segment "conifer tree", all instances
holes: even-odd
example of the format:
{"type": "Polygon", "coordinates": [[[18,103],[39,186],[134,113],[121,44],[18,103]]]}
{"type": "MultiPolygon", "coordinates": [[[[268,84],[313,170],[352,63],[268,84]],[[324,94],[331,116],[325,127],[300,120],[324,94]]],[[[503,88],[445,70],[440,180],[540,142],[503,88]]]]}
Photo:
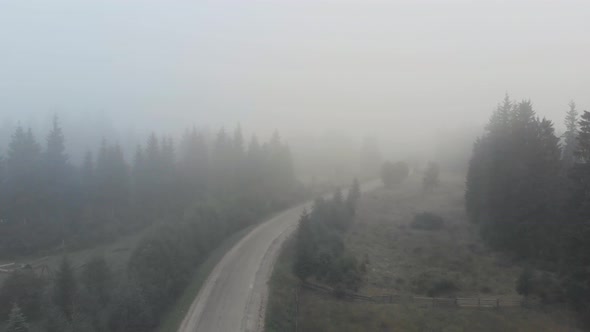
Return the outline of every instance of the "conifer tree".
{"type": "Polygon", "coordinates": [[[575,157],[575,153],[577,149],[578,121],[578,113],[575,102],[571,101],[569,104],[569,109],[566,114],[565,120],[564,122],[566,129],[565,133],[563,135],[564,140],[562,156],[564,167],[566,169],[572,166],[576,161],[575,157]]]}
{"type": "Polygon", "coordinates": [[[10,313],[8,321],[6,328],[6,332],[29,332],[29,326],[24,315],[19,307],[15,302],[10,313]]]}
{"type": "Polygon", "coordinates": [[[43,170],[44,182],[44,190],[46,193],[46,202],[45,213],[46,217],[54,219],[55,224],[61,224],[62,228],[60,232],[63,237],[65,230],[63,228],[66,221],[65,214],[72,208],[67,206],[70,202],[66,196],[66,191],[68,187],[68,182],[67,180],[69,173],[68,157],[65,151],[65,139],[56,114],[53,119],[52,128],[47,137],[47,144],[44,156],[43,170]]]}
{"type": "Polygon", "coordinates": [[[67,173],[68,156],[65,151],[65,141],[62,129],[59,124],[59,119],[56,114],[53,119],[52,128],[47,138],[47,148],[45,152],[45,165],[48,178],[55,184],[63,183],[65,177],[67,173]]]}
{"type": "Polygon", "coordinates": [[[590,163],[590,112],[584,111],[581,116],[579,122],[579,129],[577,139],[577,148],[575,154],[581,163],[590,163]]]}

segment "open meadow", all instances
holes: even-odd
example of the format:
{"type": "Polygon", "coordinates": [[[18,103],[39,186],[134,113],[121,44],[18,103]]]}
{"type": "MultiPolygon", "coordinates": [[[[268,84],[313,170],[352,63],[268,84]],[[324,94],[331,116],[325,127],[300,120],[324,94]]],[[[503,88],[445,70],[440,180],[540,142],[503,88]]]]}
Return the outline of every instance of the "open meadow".
{"type": "MultiPolygon", "coordinates": [[[[515,289],[517,280],[523,269],[518,262],[500,253],[491,251],[480,239],[477,226],[469,223],[465,215],[463,199],[464,189],[463,178],[451,175],[442,176],[441,186],[430,192],[423,192],[420,178],[414,177],[392,190],[381,188],[363,195],[354,224],[347,233],[345,240],[346,247],[360,260],[368,261],[363,283],[357,293],[369,296],[377,296],[390,294],[405,297],[415,296],[449,298],[521,298],[515,289]],[[443,222],[427,228],[415,223],[415,216],[425,212],[441,217],[443,222]]],[[[303,289],[297,292],[298,281],[291,271],[294,252],[294,241],[286,244],[271,281],[271,295],[267,321],[267,331],[337,331],[527,331],[573,331],[574,319],[570,312],[563,307],[545,306],[484,309],[480,308],[430,307],[408,302],[385,304],[344,300],[303,289]]]]}

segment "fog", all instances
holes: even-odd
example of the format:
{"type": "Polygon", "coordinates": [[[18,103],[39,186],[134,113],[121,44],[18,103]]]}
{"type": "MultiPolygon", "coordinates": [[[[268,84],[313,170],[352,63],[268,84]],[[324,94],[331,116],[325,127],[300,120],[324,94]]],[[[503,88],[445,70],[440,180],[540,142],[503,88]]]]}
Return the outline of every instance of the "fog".
{"type": "Polygon", "coordinates": [[[0,331],[110,331],[286,331],[588,331],[590,325],[590,0],[0,0],[0,331]]]}
{"type": "Polygon", "coordinates": [[[562,119],[569,101],[574,99],[582,110],[590,106],[590,43],[588,38],[590,7],[583,1],[359,1],[138,1],[29,0],[0,2],[0,126],[3,147],[16,123],[46,131],[53,113],[60,115],[72,149],[81,151],[76,142],[95,144],[104,136],[134,143],[152,130],[171,134],[190,125],[215,128],[240,124],[246,129],[268,135],[276,128],[291,141],[331,133],[348,136],[356,142],[368,135],[379,137],[384,150],[394,152],[416,150],[433,155],[442,141],[462,142],[458,133],[465,133],[467,148],[506,92],[516,100],[531,99],[538,114],[555,121],[558,132],[562,131],[562,119]]]}

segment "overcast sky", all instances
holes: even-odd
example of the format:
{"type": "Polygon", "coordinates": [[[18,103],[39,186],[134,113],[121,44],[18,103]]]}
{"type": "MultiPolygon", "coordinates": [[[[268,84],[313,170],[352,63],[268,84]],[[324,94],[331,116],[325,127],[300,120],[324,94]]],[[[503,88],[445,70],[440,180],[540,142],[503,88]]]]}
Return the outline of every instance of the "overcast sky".
{"type": "Polygon", "coordinates": [[[102,117],[115,119],[118,126],[172,128],[193,124],[215,126],[241,124],[253,128],[312,131],[349,130],[361,134],[390,134],[394,136],[481,125],[506,91],[517,99],[531,98],[539,114],[549,117],[561,127],[562,117],[571,98],[582,108],[590,108],[590,4],[586,1],[542,0],[472,1],[277,0],[273,1],[225,0],[206,1],[136,0],[0,0],[0,119],[3,123],[46,121],[49,113],[58,112],[69,121],[86,120],[91,124],[102,117]]]}

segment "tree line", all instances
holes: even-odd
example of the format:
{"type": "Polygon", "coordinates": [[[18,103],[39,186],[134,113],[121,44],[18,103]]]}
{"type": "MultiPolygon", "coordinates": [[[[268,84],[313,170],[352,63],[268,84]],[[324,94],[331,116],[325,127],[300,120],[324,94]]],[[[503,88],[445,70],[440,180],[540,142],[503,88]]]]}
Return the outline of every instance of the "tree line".
{"type": "Polygon", "coordinates": [[[518,290],[528,295],[533,276],[532,270],[545,271],[544,284],[536,289],[537,295],[547,302],[566,302],[581,313],[586,320],[590,315],[590,227],[590,113],[586,111],[579,115],[575,103],[571,102],[565,117],[566,130],[562,137],[556,136],[552,121],[537,116],[530,101],[515,102],[506,96],[493,113],[483,135],[474,143],[473,152],[466,181],[466,210],[471,221],[479,224],[482,236],[492,247],[508,252],[526,262],[529,266],[519,281],[518,290]]]}
{"type": "Polygon", "coordinates": [[[29,266],[10,274],[0,287],[0,322],[6,320],[6,331],[49,331],[144,332],[154,330],[188,284],[194,271],[224,239],[269,214],[304,198],[307,194],[296,179],[289,149],[276,132],[268,142],[259,142],[255,136],[246,144],[239,126],[230,134],[222,128],[213,138],[194,128],[186,131],[178,145],[169,137],[149,136],[145,145],[138,146],[132,161],[128,162],[121,148],[104,140],[97,153],[88,153],[80,166],[71,163],[65,150],[65,139],[57,118],[43,148],[36,140],[32,131],[19,127],[15,130],[6,155],[2,161],[0,215],[0,251],[5,255],[19,255],[49,250],[58,246],[64,252],[113,239],[120,235],[146,229],[139,242],[133,249],[123,271],[113,271],[104,256],[96,256],[85,262],[71,262],[66,255],[52,278],[46,278],[29,266]]]}
{"type": "Polygon", "coordinates": [[[183,216],[185,207],[195,201],[222,198],[227,201],[234,200],[257,208],[256,214],[285,206],[292,199],[293,189],[297,186],[290,152],[276,132],[268,142],[259,142],[255,136],[246,144],[239,126],[231,134],[222,129],[213,137],[194,128],[186,131],[177,145],[172,138],[150,135],[145,144],[138,146],[133,160],[127,160],[119,144],[103,141],[98,151],[88,152],[81,165],[74,165],[69,159],[65,146],[65,137],[56,116],[52,128],[43,144],[38,141],[32,130],[18,126],[12,136],[5,154],[0,156],[0,252],[4,255],[31,253],[64,245],[71,249],[111,239],[116,235],[131,232],[157,221],[178,219],[183,216]]]}

